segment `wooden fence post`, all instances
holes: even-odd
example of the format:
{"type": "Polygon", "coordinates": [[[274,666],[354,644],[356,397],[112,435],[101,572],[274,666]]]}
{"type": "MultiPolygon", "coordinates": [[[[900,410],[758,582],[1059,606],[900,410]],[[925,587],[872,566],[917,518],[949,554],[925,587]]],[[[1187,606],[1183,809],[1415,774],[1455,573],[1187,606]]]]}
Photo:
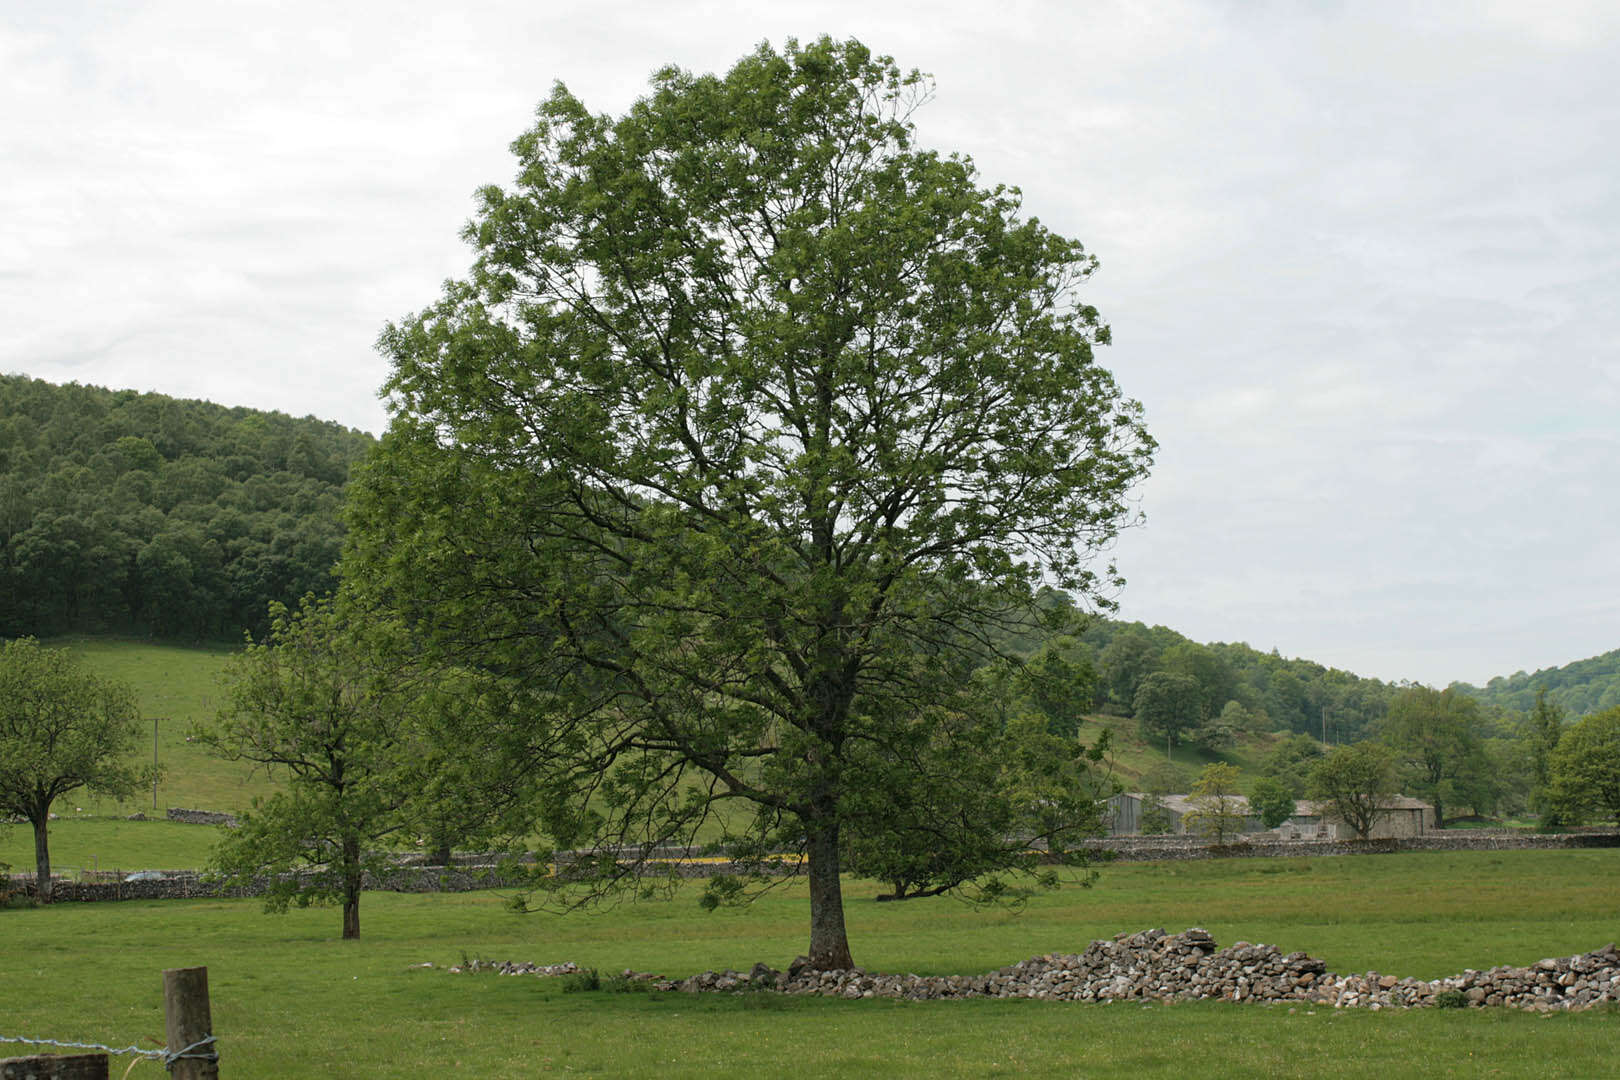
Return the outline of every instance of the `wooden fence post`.
{"type": "MultiPolygon", "coordinates": [[[[168,1053],[176,1053],[213,1034],[206,967],[163,970],[163,990],[168,1053]]],[[[212,1055],[208,1057],[191,1057],[178,1059],[173,1063],[172,1076],[179,1080],[218,1080],[217,1043],[211,1043],[193,1052],[212,1055]]]]}

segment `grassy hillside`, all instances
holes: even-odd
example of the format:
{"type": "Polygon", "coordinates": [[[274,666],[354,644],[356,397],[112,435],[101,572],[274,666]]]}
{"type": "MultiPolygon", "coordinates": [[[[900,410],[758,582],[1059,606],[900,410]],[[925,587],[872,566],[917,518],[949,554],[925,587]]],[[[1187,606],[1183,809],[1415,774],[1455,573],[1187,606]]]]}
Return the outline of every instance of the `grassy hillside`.
{"type": "MultiPolygon", "coordinates": [[[[1094,715],[1081,726],[1080,739],[1090,746],[1105,728],[1110,730],[1112,776],[1127,790],[1142,790],[1142,777],[1168,759],[1164,744],[1149,745],[1138,736],[1134,719],[1094,715]]],[[[1285,735],[1277,733],[1249,734],[1239,736],[1232,746],[1216,752],[1192,746],[1177,746],[1169,753],[1169,760],[1190,776],[1195,777],[1206,765],[1218,762],[1230,763],[1243,771],[1245,784],[1258,775],[1261,760],[1285,735]]]]}
{"type": "MultiPolygon", "coordinates": [[[[136,758],[148,764],[152,758],[152,720],[157,717],[157,757],[164,774],[158,785],[156,810],[161,815],[169,806],[230,812],[248,806],[255,795],[269,794],[274,785],[261,773],[253,773],[246,764],[222,761],[196,743],[187,743],[187,734],[199,723],[212,718],[219,704],[219,678],[233,649],[225,646],[186,646],[104,638],[60,638],[43,644],[70,649],[94,673],[127,683],[134,689],[143,720],[143,745],[136,758]]],[[[153,793],[148,790],[122,801],[75,793],[57,803],[56,812],[64,818],[79,812],[106,815],[127,815],[138,811],[153,814],[153,793]]]]}

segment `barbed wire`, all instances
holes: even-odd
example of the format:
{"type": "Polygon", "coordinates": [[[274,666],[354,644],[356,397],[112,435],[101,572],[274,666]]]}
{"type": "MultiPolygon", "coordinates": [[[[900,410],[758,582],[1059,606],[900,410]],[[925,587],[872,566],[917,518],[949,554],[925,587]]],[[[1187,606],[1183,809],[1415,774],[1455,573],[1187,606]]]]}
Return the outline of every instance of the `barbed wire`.
{"type": "Polygon", "coordinates": [[[217,1052],[210,1050],[199,1053],[198,1049],[217,1042],[215,1035],[210,1035],[178,1051],[143,1049],[134,1045],[124,1048],[114,1048],[106,1045],[19,1037],[0,1036],[0,1043],[12,1043],[73,1049],[96,1050],[115,1055],[132,1055],[162,1061],[168,1069],[177,1061],[183,1059],[219,1060],[217,1052]]]}

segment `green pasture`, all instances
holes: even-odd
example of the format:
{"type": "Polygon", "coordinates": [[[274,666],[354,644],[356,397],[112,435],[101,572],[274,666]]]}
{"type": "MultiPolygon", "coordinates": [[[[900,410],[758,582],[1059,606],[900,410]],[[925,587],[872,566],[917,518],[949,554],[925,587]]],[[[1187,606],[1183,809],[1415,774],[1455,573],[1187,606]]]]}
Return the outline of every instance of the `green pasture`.
{"type": "MultiPolygon", "coordinates": [[[[75,813],[71,797],[57,804],[58,820],[51,822],[48,832],[52,866],[55,873],[71,875],[80,870],[198,869],[204,866],[219,835],[218,827],[157,820],[131,821],[118,817],[94,817],[75,813]]],[[[24,823],[0,827],[0,863],[10,863],[13,875],[32,875],[35,865],[32,827],[24,823]]]]}
{"type": "MultiPolygon", "coordinates": [[[[921,1003],[566,991],[558,980],[448,974],[443,968],[466,957],[579,963],[609,973],[628,967],[678,976],[707,968],[784,965],[806,945],[807,907],[802,885],[791,885],[744,908],[703,913],[692,891],[669,902],[628,904],[597,913],[515,915],[499,893],[426,896],[366,894],[360,942],[342,942],[338,912],[319,908],[266,917],[254,901],[169,901],[0,910],[0,1034],[127,1044],[162,1036],[160,970],[206,963],[224,1075],[254,1077],[346,1076],[363,1077],[578,1075],[668,1077],[715,1075],[873,1076],[1308,1077],[1346,1073],[1392,1077],[1604,1077],[1620,1058],[1620,1012],[1545,1016],[1501,1010],[1378,1012],[1230,1004],[1083,1005],[1026,1001],[921,1003]]],[[[1069,888],[1038,898],[1022,914],[976,909],[946,899],[877,905],[866,882],[846,883],[855,959],[874,971],[982,972],[1042,952],[1079,950],[1091,939],[1151,927],[1206,926],[1223,945],[1241,939],[1306,950],[1341,972],[1370,970],[1420,977],[1586,951],[1620,936],[1620,851],[1423,854],[1108,866],[1094,889],[1069,888]]],[[[130,1076],[162,1076],[160,1066],[140,1062],[130,1076]]]]}
{"type": "MultiPolygon", "coordinates": [[[[134,760],[144,764],[152,762],[153,718],[157,718],[157,755],[163,775],[158,787],[156,813],[175,807],[230,812],[248,807],[254,797],[274,791],[273,783],[244,763],[223,761],[209,753],[200,743],[187,742],[187,736],[199,724],[211,721],[219,706],[221,693],[219,678],[234,647],[221,645],[187,646],[106,638],[61,638],[42,643],[71,650],[88,669],[101,676],[128,683],[134,691],[143,717],[141,743],[134,760]]],[[[69,794],[54,811],[68,817],[76,805],[88,812],[107,815],[154,812],[152,791],[148,788],[123,801],[87,795],[83,790],[69,794]]]]}

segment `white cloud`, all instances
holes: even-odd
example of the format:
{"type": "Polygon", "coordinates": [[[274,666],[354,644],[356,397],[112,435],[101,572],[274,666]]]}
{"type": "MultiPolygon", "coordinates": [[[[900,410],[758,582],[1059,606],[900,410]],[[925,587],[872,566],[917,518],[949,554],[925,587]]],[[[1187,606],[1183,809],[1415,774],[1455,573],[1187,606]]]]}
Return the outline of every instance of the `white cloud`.
{"type": "Polygon", "coordinates": [[[624,110],[659,65],[722,69],[762,39],[852,35],[938,77],[938,98],[917,116],[924,142],[973,154],[986,180],[1020,185],[1028,211],[1097,252],[1103,267],[1086,292],[1116,330],[1104,360],[1144,404],[1163,451],[1142,497],[1150,522],[1119,542],[1126,613],[1203,638],[1243,639],[1373,674],[1443,682],[1559,663],[1620,645],[1618,529],[1620,280],[1620,9],[1609,3],[1255,5],[1223,2],[969,5],[965,3],[729,3],[216,4],[171,0],[119,6],[65,3],[21,8],[0,23],[0,156],[0,308],[0,369],[311,413],[378,431],[385,364],[371,346],[383,324],[427,303],[468,258],[457,236],[478,185],[511,177],[506,147],[557,79],[599,111],[624,110]]]}

